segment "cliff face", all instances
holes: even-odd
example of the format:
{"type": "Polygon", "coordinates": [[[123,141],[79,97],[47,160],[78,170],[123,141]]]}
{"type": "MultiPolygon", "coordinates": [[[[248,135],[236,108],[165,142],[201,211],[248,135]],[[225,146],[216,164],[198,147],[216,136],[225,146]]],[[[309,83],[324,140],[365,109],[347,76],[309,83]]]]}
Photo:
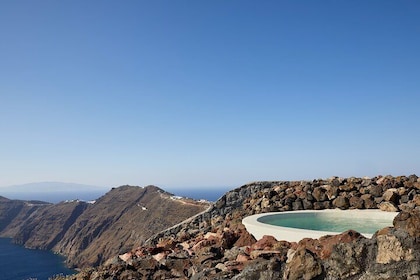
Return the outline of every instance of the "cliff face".
{"type": "Polygon", "coordinates": [[[125,279],[327,279],[361,279],[365,280],[382,279],[420,279],[420,180],[416,175],[411,176],[364,178],[333,178],[322,180],[291,182],[256,182],[228,192],[207,211],[178,225],[153,236],[143,246],[111,259],[98,268],[86,270],[67,278],[72,280],[125,279]],[[402,211],[394,220],[394,227],[380,230],[370,239],[365,238],[356,232],[350,231],[334,236],[326,236],[319,239],[304,239],[297,243],[276,240],[272,237],[266,236],[257,241],[246,230],[240,221],[246,216],[263,212],[308,209],[327,209],[325,208],[357,209],[378,208],[389,211],[402,211]]]}
{"type": "Polygon", "coordinates": [[[23,245],[28,248],[50,250],[59,242],[70,227],[89,205],[84,202],[64,202],[57,204],[42,204],[35,206],[30,203],[25,203],[25,206],[19,214],[7,227],[3,232],[4,237],[5,236],[13,237],[14,242],[18,244],[23,245]]]}
{"type": "Polygon", "coordinates": [[[152,235],[209,208],[209,204],[196,202],[191,200],[178,199],[158,188],[153,186],[142,188],[127,186],[112,189],[107,195],[100,198],[79,217],[72,225],[58,244],[54,246],[53,250],[65,255],[69,265],[79,267],[96,265],[116,254],[130,250],[135,246],[139,246],[152,235]]]}
{"type": "Polygon", "coordinates": [[[186,199],[178,199],[156,187],[150,186],[144,188],[127,186],[112,189],[93,204],[78,201],[64,202],[57,204],[52,204],[40,202],[30,202],[0,198],[0,235],[4,237],[12,237],[16,243],[32,248],[52,250],[66,256],[68,265],[72,267],[80,267],[96,265],[116,254],[130,250],[135,246],[139,246],[153,234],[180,222],[208,208],[209,204],[186,199]]]}
{"type": "Polygon", "coordinates": [[[0,236],[12,236],[20,230],[20,226],[26,221],[31,214],[52,204],[44,202],[36,201],[31,201],[11,200],[0,196],[0,236]]]}

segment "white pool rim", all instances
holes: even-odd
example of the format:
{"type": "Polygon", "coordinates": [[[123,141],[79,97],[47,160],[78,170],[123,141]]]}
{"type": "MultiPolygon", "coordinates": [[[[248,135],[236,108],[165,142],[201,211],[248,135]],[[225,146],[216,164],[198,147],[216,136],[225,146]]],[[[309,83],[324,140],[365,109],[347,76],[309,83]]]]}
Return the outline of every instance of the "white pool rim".
{"type": "MultiPolygon", "coordinates": [[[[310,238],[317,239],[322,236],[339,234],[339,232],[320,231],[278,226],[268,224],[258,221],[258,219],[265,216],[278,215],[289,215],[295,213],[333,213],[339,218],[345,218],[351,215],[351,217],[356,218],[360,217],[362,219],[367,216],[371,219],[390,219],[390,226],[392,226],[392,222],[394,218],[399,212],[387,212],[376,209],[369,209],[363,210],[353,209],[349,210],[331,209],[327,209],[325,210],[301,210],[295,211],[273,212],[258,214],[246,217],[242,221],[248,232],[252,234],[257,240],[261,239],[264,235],[269,235],[273,236],[278,240],[285,240],[291,242],[297,242],[305,238],[310,238]]],[[[371,238],[373,234],[362,233],[366,238],[371,238]]]]}

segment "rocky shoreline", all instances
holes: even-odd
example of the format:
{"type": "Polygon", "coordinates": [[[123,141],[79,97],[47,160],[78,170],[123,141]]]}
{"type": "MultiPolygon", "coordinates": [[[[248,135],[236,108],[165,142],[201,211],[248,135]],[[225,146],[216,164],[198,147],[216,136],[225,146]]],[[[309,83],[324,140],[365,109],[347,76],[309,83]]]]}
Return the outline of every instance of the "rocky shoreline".
{"type": "Polygon", "coordinates": [[[95,203],[87,203],[79,200],[65,201],[55,204],[33,201],[11,200],[0,196],[0,236],[12,238],[14,243],[33,249],[50,250],[66,257],[66,266],[73,268],[79,268],[95,266],[99,265],[114,255],[128,251],[144,243],[145,240],[157,232],[180,222],[208,208],[210,203],[204,202],[199,202],[189,199],[176,197],[154,186],[141,187],[131,186],[122,186],[113,189],[103,196],[97,199],[95,203]]]}
{"type": "Polygon", "coordinates": [[[205,212],[176,226],[155,235],[146,241],[145,245],[109,260],[103,266],[84,270],[78,274],[66,278],[75,280],[124,279],[330,279],[360,279],[364,280],[377,279],[420,279],[420,180],[416,175],[395,177],[389,176],[370,178],[333,178],[308,181],[299,181],[257,182],[245,185],[227,193],[205,212]],[[365,238],[358,233],[351,230],[338,235],[323,237],[319,239],[304,239],[296,243],[275,240],[272,236],[265,236],[257,241],[246,230],[240,221],[246,216],[265,212],[310,209],[380,209],[384,211],[401,211],[394,220],[394,227],[382,229],[370,239],[365,238]]]}

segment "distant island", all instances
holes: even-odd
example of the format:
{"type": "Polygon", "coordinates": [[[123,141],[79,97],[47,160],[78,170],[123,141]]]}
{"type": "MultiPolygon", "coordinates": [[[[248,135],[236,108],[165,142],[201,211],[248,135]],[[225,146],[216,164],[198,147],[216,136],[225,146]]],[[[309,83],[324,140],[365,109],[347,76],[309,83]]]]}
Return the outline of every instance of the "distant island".
{"type": "Polygon", "coordinates": [[[13,199],[32,200],[41,200],[53,203],[55,203],[66,200],[78,199],[83,200],[94,200],[109,191],[110,187],[105,187],[74,183],[56,182],[37,182],[35,183],[31,183],[2,187],[0,187],[0,195],[13,199]]]}

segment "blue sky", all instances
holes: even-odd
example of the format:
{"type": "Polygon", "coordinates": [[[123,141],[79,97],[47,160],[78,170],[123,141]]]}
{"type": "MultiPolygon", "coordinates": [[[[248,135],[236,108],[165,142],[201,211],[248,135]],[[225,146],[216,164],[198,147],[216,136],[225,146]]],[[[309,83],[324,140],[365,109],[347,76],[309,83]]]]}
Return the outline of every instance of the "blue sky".
{"type": "Polygon", "coordinates": [[[0,1],[0,186],[43,181],[60,181],[109,186],[125,184],[143,185],[154,184],[165,187],[237,186],[255,180],[295,180],[342,176],[407,175],[420,172],[420,109],[420,5],[417,1],[155,1],[22,1],[0,1]]]}

